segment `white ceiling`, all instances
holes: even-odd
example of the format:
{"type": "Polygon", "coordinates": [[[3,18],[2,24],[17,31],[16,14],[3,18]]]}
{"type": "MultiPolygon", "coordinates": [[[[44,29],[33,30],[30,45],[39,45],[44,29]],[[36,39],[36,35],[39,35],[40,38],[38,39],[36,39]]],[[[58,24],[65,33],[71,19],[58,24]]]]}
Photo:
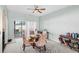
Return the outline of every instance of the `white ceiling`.
{"type": "Polygon", "coordinates": [[[7,5],[7,9],[10,11],[21,13],[25,14],[29,14],[37,16],[40,16],[45,15],[52,12],[59,10],[63,8],[68,7],[68,5],[39,5],[39,8],[46,8],[45,12],[44,10],[43,13],[33,13],[33,11],[31,10],[26,9],[29,8],[34,8],[34,5],[7,5]]]}

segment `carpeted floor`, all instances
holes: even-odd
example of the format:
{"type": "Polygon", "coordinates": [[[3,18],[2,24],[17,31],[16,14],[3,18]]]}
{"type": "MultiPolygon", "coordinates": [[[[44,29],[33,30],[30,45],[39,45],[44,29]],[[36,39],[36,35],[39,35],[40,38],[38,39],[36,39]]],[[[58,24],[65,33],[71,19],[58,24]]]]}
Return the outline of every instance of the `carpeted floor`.
{"type": "MultiPolygon", "coordinates": [[[[33,49],[32,46],[26,47],[24,52],[23,50],[22,47],[22,39],[20,38],[16,38],[14,41],[8,44],[7,45],[4,51],[4,53],[39,53],[39,49],[37,48],[33,49]]],[[[53,41],[49,40],[50,41],[47,41],[46,47],[46,51],[42,50],[41,53],[77,53],[77,52],[65,46],[53,41]]]]}

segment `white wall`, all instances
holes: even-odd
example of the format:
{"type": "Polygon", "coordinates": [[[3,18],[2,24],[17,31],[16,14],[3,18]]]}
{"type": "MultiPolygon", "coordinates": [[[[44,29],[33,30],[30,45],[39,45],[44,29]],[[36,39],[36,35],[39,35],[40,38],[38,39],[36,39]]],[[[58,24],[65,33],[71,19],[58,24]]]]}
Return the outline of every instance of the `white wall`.
{"type": "Polygon", "coordinates": [[[40,29],[46,29],[54,35],[49,37],[51,38],[49,39],[55,40],[53,41],[59,42],[58,38],[60,34],[62,34],[68,32],[78,32],[79,34],[79,6],[71,6],[69,7],[68,7],[64,9],[62,9],[60,10],[47,15],[40,17],[40,29]]]}
{"type": "Polygon", "coordinates": [[[24,20],[25,22],[30,21],[36,21],[38,25],[37,24],[37,26],[39,30],[39,26],[38,22],[39,24],[38,20],[39,22],[39,18],[35,16],[29,15],[26,14],[26,15],[15,12],[11,11],[8,11],[8,18],[9,22],[8,23],[9,29],[8,30],[9,34],[7,35],[9,35],[9,39],[14,39],[14,20],[24,20]]]}
{"type": "Polygon", "coordinates": [[[0,54],[2,51],[2,9],[0,5],[0,54]]]}

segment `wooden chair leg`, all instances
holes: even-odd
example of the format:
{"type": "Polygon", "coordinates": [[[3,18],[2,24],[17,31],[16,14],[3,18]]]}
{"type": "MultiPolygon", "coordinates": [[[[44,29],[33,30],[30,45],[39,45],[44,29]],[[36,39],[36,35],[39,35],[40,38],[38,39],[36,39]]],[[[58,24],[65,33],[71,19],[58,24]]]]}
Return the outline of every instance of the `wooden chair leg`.
{"type": "Polygon", "coordinates": [[[34,42],[32,45],[34,49],[36,45],[36,44],[34,42]]]}
{"type": "Polygon", "coordinates": [[[25,51],[25,44],[23,44],[23,51],[25,51]]]}
{"type": "Polygon", "coordinates": [[[41,48],[40,46],[39,51],[41,54],[41,48]]]}
{"type": "Polygon", "coordinates": [[[44,49],[46,52],[46,46],[44,44],[44,49]]]}

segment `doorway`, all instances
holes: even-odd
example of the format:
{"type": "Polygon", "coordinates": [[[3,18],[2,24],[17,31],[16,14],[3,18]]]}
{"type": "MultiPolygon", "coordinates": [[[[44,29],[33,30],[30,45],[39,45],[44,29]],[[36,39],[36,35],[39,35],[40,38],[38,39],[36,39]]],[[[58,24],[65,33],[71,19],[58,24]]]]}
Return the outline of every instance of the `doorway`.
{"type": "Polygon", "coordinates": [[[24,34],[25,28],[25,22],[23,21],[16,20],[18,21],[14,21],[14,36],[17,37],[22,37],[23,32],[24,34]]]}
{"type": "Polygon", "coordinates": [[[18,37],[22,37],[23,35],[23,34],[27,36],[28,36],[32,33],[36,31],[34,30],[37,29],[37,23],[34,21],[27,21],[17,20],[15,21],[14,22],[14,34],[15,38],[18,37]]]}

